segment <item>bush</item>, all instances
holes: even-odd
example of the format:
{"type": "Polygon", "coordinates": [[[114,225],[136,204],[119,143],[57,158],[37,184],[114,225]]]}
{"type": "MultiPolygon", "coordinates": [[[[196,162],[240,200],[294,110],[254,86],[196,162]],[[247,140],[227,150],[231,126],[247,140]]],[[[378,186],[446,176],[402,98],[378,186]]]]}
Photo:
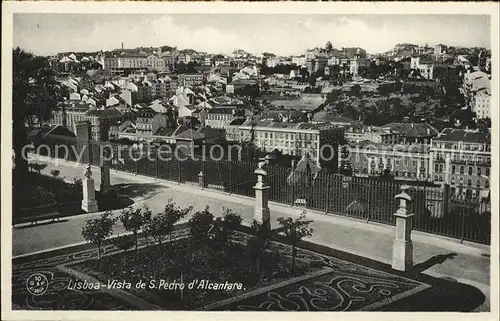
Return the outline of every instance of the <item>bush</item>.
{"type": "Polygon", "coordinates": [[[192,238],[195,243],[200,244],[209,240],[209,232],[213,226],[214,220],[214,215],[210,211],[209,206],[205,206],[207,207],[202,211],[197,212],[193,214],[193,216],[189,219],[188,223],[190,234],[192,238]]]}
{"type": "Polygon", "coordinates": [[[50,172],[53,177],[58,177],[60,173],[60,170],[56,169],[52,169],[50,172]]]}
{"type": "Polygon", "coordinates": [[[135,242],[135,241],[132,235],[123,235],[112,239],[112,244],[125,252],[134,246],[135,242]]]}
{"type": "Polygon", "coordinates": [[[21,192],[14,193],[14,206],[18,208],[26,208],[45,205],[52,203],[56,200],[56,196],[49,190],[43,187],[39,186],[31,186],[26,188],[21,192]]]}
{"type": "Polygon", "coordinates": [[[47,167],[47,164],[31,163],[28,166],[30,170],[35,172],[39,174],[40,174],[41,171],[47,167]]]}

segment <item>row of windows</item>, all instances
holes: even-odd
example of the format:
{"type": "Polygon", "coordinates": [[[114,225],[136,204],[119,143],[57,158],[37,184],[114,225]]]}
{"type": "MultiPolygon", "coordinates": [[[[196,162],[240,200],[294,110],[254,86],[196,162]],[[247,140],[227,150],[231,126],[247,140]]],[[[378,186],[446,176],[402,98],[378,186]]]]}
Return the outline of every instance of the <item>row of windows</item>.
{"type": "MultiPolygon", "coordinates": [[[[452,170],[450,171],[454,174],[457,173],[457,169],[460,174],[465,174],[465,168],[464,166],[460,166],[458,167],[454,165],[452,165],[452,170]]],[[[479,176],[481,176],[483,172],[481,167],[476,167],[476,174],[479,176]]],[[[473,167],[469,166],[467,171],[468,175],[473,175],[473,167]]],[[[485,168],[485,170],[484,174],[487,176],[491,175],[490,174],[490,168],[485,168]]],[[[439,167],[439,172],[443,172],[442,165],[441,163],[439,167]]]]}
{"type": "Polygon", "coordinates": [[[490,147],[489,145],[475,144],[464,144],[456,143],[458,144],[439,143],[435,143],[436,147],[439,148],[450,148],[456,150],[462,150],[483,151],[490,151],[490,147]]]}
{"type": "MultiPolygon", "coordinates": [[[[455,185],[457,181],[458,181],[458,185],[462,186],[463,184],[464,186],[464,182],[463,178],[461,178],[459,180],[456,180],[454,176],[452,176],[451,179],[450,185],[455,185]]],[[[475,182],[475,186],[478,188],[482,187],[481,186],[481,181],[480,179],[476,179],[475,182]]],[[[483,188],[488,188],[490,187],[489,182],[489,180],[484,180],[483,188]]],[[[472,179],[468,179],[467,181],[467,185],[468,187],[472,187],[473,182],[472,179]]],[[[437,180],[441,182],[443,181],[443,177],[440,175],[434,178],[437,180]]]]}
{"type": "MultiPolygon", "coordinates": [[[[486,161],[488,163],[492,162],[490,157],[477,156],[469,155],[467,156],[462,154],[462,155],[453,154],[452,157],[452,161],[459,161],[480,162],[486,161]]],[[[445,157],[443,155],[439,154],[434,154],[434,159],[438,161],[445,161],[445,157]]]]}
{"type": "MultiPolygon", "coordinates": [[[[403,166],[408,166],[410,165],[417,168],[418,162],[417,160],[413,160],[410,162],[411,161],[407,158],[404,158],[402,162],[403,166]]],[[[401,164],[401,160],[399,159],[395,159],[393,162],[392,158],[387,158],[386,161],[388,165],[390,165],[394,162],[395,165],[398,166],[401,164]]],[[[379,158],[378,161],[379,166],[381,165],[379,164],[384,164],[384,160],[383,158],[379,158]]],[[[420,161],[420,167],[424,168],[426,163],[424,162],[426,161],[420,161]]],[[[376,160],[375,157],[371,157],[372,158],[370,159],[373,165],[376,160]]]]}
{"type": "Polygon", "coordinates": [[[293,146],[297,148],[303,148],[301,147],[308,148],[312,148],[314,145],[310,143],[304,142],[292,142],[288,141],[272,140],[261,140],[257,137],[256,142],[256,143],[269,146],[293,146]]]}
{"type": "Polygon", "coordinates": [[[207,120],[227,120],[232,118],[232,115],[222,114],[208,114],[207,116],[207,120]]]}
{"type": "Polygon", "coordinates": [[[256,135],[257,137],[275,139],[279,139],[292,140],[296,139],[301,140],[316,140],[319,138],[319,134],[301,133],[296,134],[280,133],[266,133],[258,132],[256,135]]]}
{"type": "MultiPolygon", "coordinates": [[[[395,177],[414,178],[412,179],[420,178],[422,179],[426,177],[426,173],[418,173],[414,171],[394,171],[393,173],[395,177]]],[[[365,167],[360,170],[359,168],[355,168],[355,172],[360,172],[365,174],[369,173],[370,174],[375,174],[379,172],[372,168],[368,169],[365,167]]]]}

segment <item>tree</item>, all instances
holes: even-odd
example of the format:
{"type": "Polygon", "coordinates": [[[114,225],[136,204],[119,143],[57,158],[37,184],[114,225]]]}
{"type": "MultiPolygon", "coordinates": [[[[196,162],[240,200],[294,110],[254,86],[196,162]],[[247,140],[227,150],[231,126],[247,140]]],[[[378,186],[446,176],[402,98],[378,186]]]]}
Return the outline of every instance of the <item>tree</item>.
{"type": "Polygon", "coordinates": [[[82,235],[86,241],[93,244],[97,246],[98,252],[98,259],[100,259],[101,247],[103,242],[112,234],[112,230],[117,218],[111,218],[112,215],[110,211],[108,211],[95,219],[86,220],[86,225],[82,229],[82,235]]]}
{"type": "Polygon", "coordinates": [[[392,93],[396,91],[395,85],[393,84],[380,84],[377,89],[378,93],[383,97],[387,97],[392,93]]]}
{"type": "Polygon", "coordinates": [[[189,219],[188,224],[191,236],[194,242],[198,245],[208,241],[210,237],[209,232],[213,225],[214,221],[214,217],[210,210],[209,206],[205,206],[207,207],[202,211],[197,212],[193,214],[193,216],[189,219]]]}
{"type": "Polygon", "coordinates": [[[270,247],[271,241],[270,234],[270,230],[264,225],[255,220],[253,220],[251,227],[253,234],[247,241],[247,249],[249,253],[250,258],[255,262],[255,268],[257,272],[260,272],[263,257],[266,251],[270,247]]]}
{"type": "Polygon", "coordinates": [[[183,209],[178,206],[176,206],[172,199],[169,199],[161,215],[165,217],[165,224],[168,229],[167,234],[169,234],[171,238],[174,227],[180,220],[188,215],[192,211],[193,205],[183,209]]]}
{"type": "Polygon", "coordinates": [[[292,257],[291,272],[294,273],[295,265],[296,247],[301,240],[305,237],[311,236],[313,234],[314,230],[308,226],[314,221],[310,220],[306,220],[306,211],[302,211],[304,212],[297,218],[295,220],[290,217],[284,218],[282,217],[278,218],[278,223],[281,227],[283,233],[288,241],[292,246],[292,257]]]}
{"type": "Polygon", "coordinates": [[[223,209],[222,218],[223,216],[222,226],[225,235],[226,235],[229,242],[231,241],[231,237],[235,230],[237,230],[241,225],[242,221],[243,221],[241,216],[237,213],[231,209],[223,206],[222,211],[223,209]]]}
{"type": "Polygon", "coordinates": [[[133,233],[135,244],[135,251],[137,251],[138,245],[138,233],[141,229],[147,222],[151,220],[151,213],[150,209],[146,206],[142,208],[133,209],[129,208],[122,210],[121,214],[119,217],[119,219],[123,225],[126,231],[130,231],[133,233]]]}
{"type": "Polygon", "coordinates": [[[167,221],[167,217],[163,213],[159,213],[146,222],[144,229],[147,236],[152,237],[160,245],[162,244],[162,240],[167,234],[171,233],[173,229],[173,225],[169,225],[167,221]]]}
{"type": "Polygon", "coordinates": [[[339,99],[341,92],[340,90],[333,90],[332,92],[328,93],[326,99],[327,97],[327,102],[330,103],[335,102],[339,99]]]}
{"type": "Polygon", "coordinates": [[[350,95],[353,96],[358,97],[358,99],[361,95],[361,86],[358,84],[356,84],[352,86],[350,90],[350,95]]]}
{"type": "Polygon", "coordinates": [[[13,124],[13,140],[14,162],[15,166],[14,173],[14,184],[22,182],[25,175],[28,171],[27,157],[26,152],[23,148],[27,143],[25,123],[27,121],[31,123],[33,115],[37,116],[39,122],[48,119],[51,114],[51,110],[55,107],[58,100],[58,88],[54,72],[51,68],[47,58],[39,56],[36,56],[17,47],[13,51],[13,82],[12,86],[13,106],[12,116],[13,124]]]}
{"type": "Polygon", "coordinates": [[[331,42],[329,40],[326,44],[325,48],[328,52],[332,51],[333,47],[331,42]]]}

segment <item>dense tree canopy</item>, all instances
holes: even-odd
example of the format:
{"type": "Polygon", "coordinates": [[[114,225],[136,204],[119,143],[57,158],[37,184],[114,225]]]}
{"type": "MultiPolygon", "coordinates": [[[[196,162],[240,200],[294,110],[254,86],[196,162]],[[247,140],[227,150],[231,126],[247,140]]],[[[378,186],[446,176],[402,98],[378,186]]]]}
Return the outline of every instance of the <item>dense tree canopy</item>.
{"type": "Polygon", "coordinates": [[[58,83],[55,78],[55,73],[51,68],[47,57],[36,56],[17,47],[13,51],[13,86],[12,90],[13,100],[13,145],[15,170],[14,181],[18,179],[20,174],[27,172],[27,157],[22,155],[23,149],[27,142],[26,134],[25,121],[31,123],[35,115],[40,125],[43,120],[50,119],[51,111],[55,108],[60,95],[58,83]]]}

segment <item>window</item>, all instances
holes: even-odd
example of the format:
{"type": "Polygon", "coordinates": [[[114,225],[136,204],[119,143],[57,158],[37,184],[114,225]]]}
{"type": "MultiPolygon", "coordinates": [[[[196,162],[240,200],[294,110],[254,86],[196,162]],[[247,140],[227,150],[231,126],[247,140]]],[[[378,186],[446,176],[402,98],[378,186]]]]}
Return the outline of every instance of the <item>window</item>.
{"type": "Polygon", "coordinates": [[[444,165],[443,164],[439,164],[439,172],[441,172],[441,174],[444,170],[444,165]]]}
{"type": "Polygon", "coordinates": [[[435,172],[438,172],[439,170],[439,164],[436,163],[435,166],[435,172]]]}
{"type": "Polygon", "coordinates": [[[478,178],[476,181],[476,187],[479,188],[480,186],[480,181],[478,178]]]}
{"type": "Polygon", "coordinates": [[[485,188],[489,188],[489,180],[485,180],[484,185],[485,188]]]}
{"type": "Polygon", "coordinates": [[[464,166],[460,166],[460,174],[464,174],[464,166]]]}
{"type": "Polygon", "coordinates": [[[468,179],[467,184],[470,188],[472,186],[472,182],[471,179],[468,179]]]}
{"type": "Polygon", "coordinates": [[[473,174],[473,170],[472,167],[469,166],[468,171],[468,175],[472,175],[473,174]]]}
{"type": "Polygon", "coordinates": [[[489,178],[490,174],[490,168],[486,168],[486,176],[488,176],[489,178]]]}
{"type": "Polygon", "coordinates": [[[415,159],[412,163],[412,166],[415,167],[417,166],[417,162],[415,159]]]}
{"type": "Polygon", "coordinates": [[[452,173],[455,173],[456,167],[455,165],[452,165],[452,173]]]}
{"type": "Polygon", "coordinates": [[[408,166],[408,159],[405,158],[404,161],[404,166],[408,166]]]}
{"type": "Polygon", "coordinates": [[[481,176],[481,167],[477,167],[477,175],[480,176],[481,176]]]}

